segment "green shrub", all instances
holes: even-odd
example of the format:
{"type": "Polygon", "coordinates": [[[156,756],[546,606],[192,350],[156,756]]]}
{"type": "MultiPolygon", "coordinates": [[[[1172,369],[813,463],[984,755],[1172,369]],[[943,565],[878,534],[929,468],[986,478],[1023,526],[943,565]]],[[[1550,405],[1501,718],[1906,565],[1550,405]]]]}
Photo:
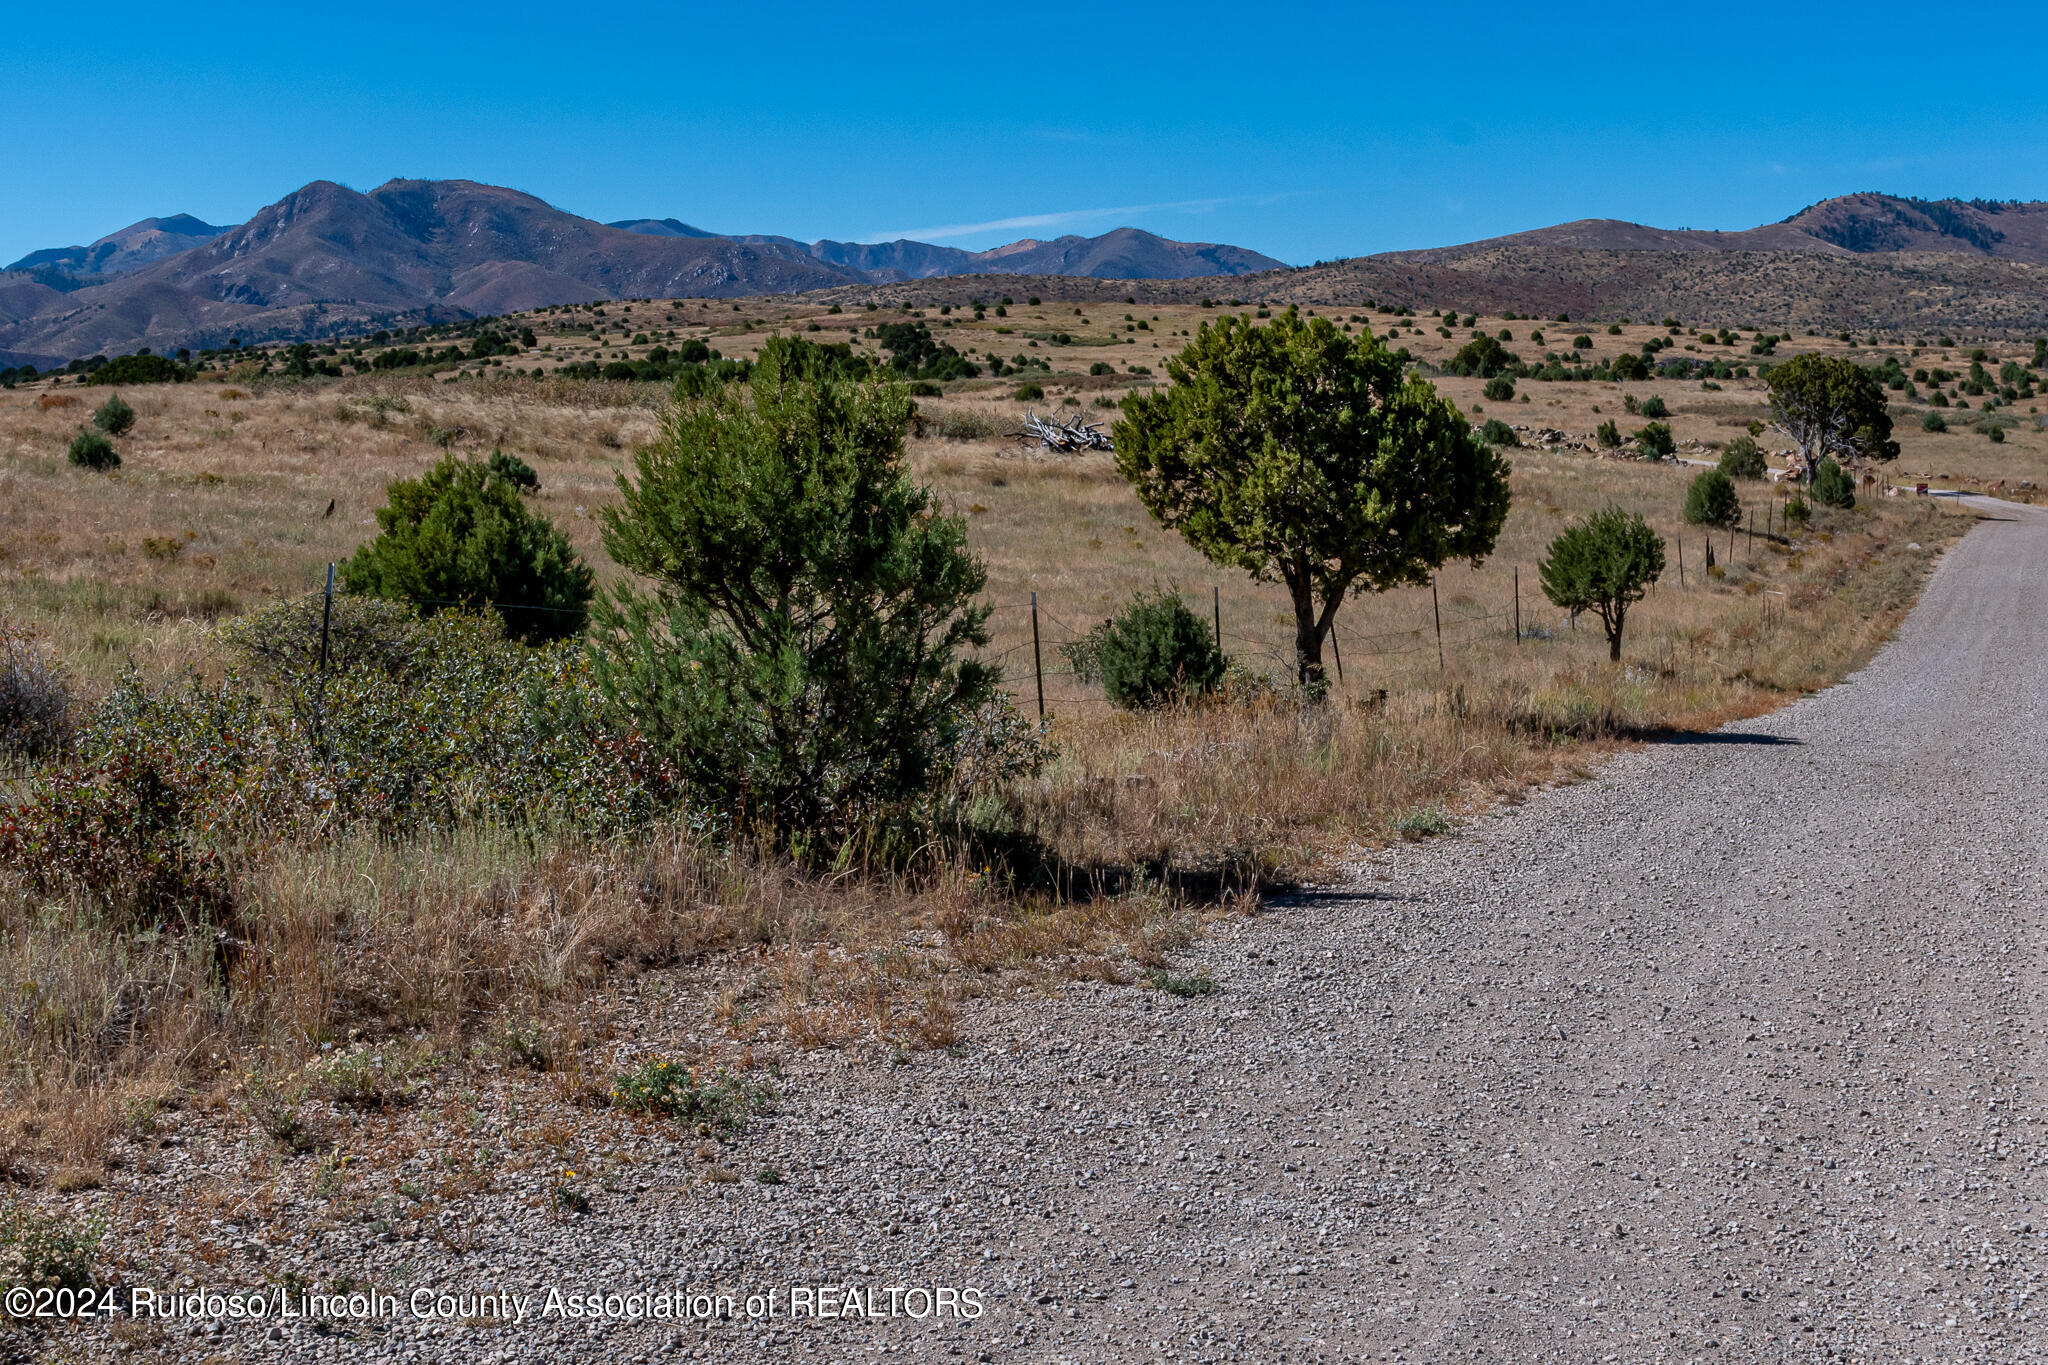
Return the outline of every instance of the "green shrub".
{"type": "Polygon", "coordinates": [[[1451,816],[1439,806],[1411,807],[1402,812],[1393,824],[1394,832],[1411,841],[1432,837],[1448,832],[1456,826],[1451,816]]]}
{"type": "Polygon", "coordinates": [[[902,384],[880,376],[857,382],[834,378],[778,337],[769,339],[747,387],[676,404],[664,416],[661,436],[636,455],[636,479],[621,479],[621,504],[603,513],[605,545],[615,562],[651,583],[623,585],[601,604],[594,662],[605,692],[707,806],[722,808],[801,856],[831,853],[824,843],[920,810],[947,782],[954,738],[996,689],[995,673],[964,654],[986,642],[983,568],[967,550],[965,522],[941,512],[932,491],[911,479],[902,454],[912,406],[902,384]]]}
{"type": "Polygon", "coordinates": [[[1768,468],[1765,458],[1753,438],[1743,434],[1728,442],[1719,459],[1718,467],[1722,472],[1735,479],[1757,480],[1766,477],[1768,468]]]}
{"type": "Polygon", "coordinates": [[[1207,969],[1201,969],[1190,975],[1175,975],[1161,968],[1148,969],[1144,979],[1146,985],[1165,994],[1183,998],[1194,998],[1213,994],[1218,986],[1207,969]]]}
{"type": "Polygon", "coordinates": [[[389,485],[387,506],[376,511],[381,533],[340,567],[340,579],[348,592],[411,604],[428,614],[454,607],[495,610],[513,637],[532,644],[580,634],[594,589],[594,577],[553,522],[523,505],[520,485],[497,468],[448,456],[420,479],[400,479],[389,485]]]}
{"type": "Polygon", "coordinates": [[[1802,494],[1795,490],[1788,499],[1783,510],[1783,520],[1789,524],[1803,525],[1810,519],[1811,509],[1802,494]]]}
{"type": "Polygon", "coordinates": [[[523,494],[537,494],[541,488],[536,471],[525,461],[517,455],[494,449],[486,465],[489,475],[506,482],[523,494]]]}
{"type": "Polygon", "coordinates": [[[1507,448],[1519,446],[1519,437],[1510,425],[1498,419],[1489,418],[1483,425],[1480,433],[1481,439],[1498,448],[1507,448]]]}
{"type": "MultiPolygon", "coordinates": [[[[41,1214],[26,1203],[9,1198],[0,1204],[0,1292],[46,1289],[83,1290],[93,1285],[93,1269],[105,1231],[105,1221],[73,1212],[53,1216],[41,1214]]],[[[27,1313],[13,1313],[14,1317],[26,1317],[27,1313]]]]}
{"type": "Polygon", "coordinates": [[[1613,449],[1619,448],[1623,443],[1623,438],[1616,422],[1611,419],[1604,419],[1596,430],[1596,441],[1602,448],[1613,449]]]}
{"type": "Polygon", "coordinates": [[[1948,424],[1942,414],[1937,411],[1929,411],[1923,417],[1921,424],[1923,430],[1932,433],[1939,433],[1947,431],[1948,424]]]}
{"type": "Polygon", "coordinates": [[[1639,410],[1641,416],[1654,419],[1667,417],[1669,413],[1668,407],[1660,395],[1653,394],[1642,401],[1639,410]]]}
{"type": "Polygon", "coordinates": [[[136,420],[136,412],[118,393],[109,397],[93,414],[92,421],[97,428],[111,436],[122,436],[132,428],[136,420]]]}
{"type": "Polygon", "coordinates": [[[106,436],[95,430],[85,429],[74,436],[69,444],[67,455],[71,464],[96,471],[109,471],[119,467],[121,460],[113,445],[106,436]]]}
{"type": "Polygon", "coordinates": [[[150,353],[118,357],[83,378],[82,383],[95,386],[178,382],[188,382],[192,377],[191,371],[167,357],[150,353]]]}
{"type": "Polygon", "coordinates": [[[1691,480],[1684,503],[1683,516],[1689,524],[1727,527],[1736,524],[1741,516],[1740,504],[1732,478],[1720,468],[1703,470],[1691,480]]]}
{"type": "Polygon", "coordinates": [[[1107,362],[1098,361],[1091,364],[1089,371],[1090,376],[1106,376],[1116,374],[1115,367],[1107,362]]]}
{"type": "Polygon", "coordinates": [[[1639,355],[1631,353],[1618,356],[1613,362],[1610,370],[1613,379],[1618,382],[1631,382],[1644,380],[1649,377],[1649,364],[1639,355]]]}
{"type": "Polygon", "coordinates": [[[613,1105],[628,1112],[650,1115],[695,1126],[704,1134],[722,1133],[767,1106],[771,1097],[765,1086],[723,1071],[704,1072],[656,1057],[616,1075],[609,1095],[613,1105]]]}
{"type": "Polygon", "coordinates": [[[1113,704],[1128,709],[1147,709],[1213,692],[1222,681],[1227,664],[1207,621],[1193,613],[1178,596],[1165,590],[1136,595],[1114,619],[1105,623],[1094,646],[1095,661],[1106,695],[1113,704]]]}
{"type": "Polygon", "coordinates": [[[1038,401],[1044,399],[1045,393],[1041,385],[1035,382],[1027,382],[1018,386],[1013,393],[1013,398],[1019,401],[1038,401]]]}
{"type": "Polygon", "coordinates": [[[1979,430],[1994,444],[2003,443],[2006,438],[2004,426],[1987,421],[1979,425],[1979,430]]]}
{"type": "Polygon", "coordinates": [[[1675,440],[1670,427],[1666,423],[1652,421],[1635,433],[1635,441],[1644,458],[1654,461],[1660,461],[1671,457],[1675,452],[1675,440]]]}
{"type": "Polygon", "coordinates": [[[1445,368],[1452,374],[1490,379],[1519,365],[1519,358],[1492,336],[1481,336],[1469,341],[1456,352],[1445,368]]]}
{"type": "Polygon", "coordinates": [[[1811,487],[1813,500],[1823,505],[1842,509],[1853,508],[1856,500],[1854,479],[1831,458],[1824,457],[1814,471],[1811,487]]]}
{"type": "Polygon", "coordinates": [[[1512,401],[1516,391],[1514,381],[1506,375],[1498,375],[1486,381],[1483,391],[1484,400],[1495,402],[1512,401]]]}

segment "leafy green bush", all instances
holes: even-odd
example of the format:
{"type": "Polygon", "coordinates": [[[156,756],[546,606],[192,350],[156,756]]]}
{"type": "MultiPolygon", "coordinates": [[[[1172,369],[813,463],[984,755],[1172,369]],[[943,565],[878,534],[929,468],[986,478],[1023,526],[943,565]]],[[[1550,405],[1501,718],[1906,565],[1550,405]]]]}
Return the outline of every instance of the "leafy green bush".
{"type": "Polygon", "coordinates": [[[1765,458],[1753,438],[1743,434],[1731,440],[1724,449],[1718,463],[1718,468],[1733,479],[1759,480],[1767,476],[1768,468],[1765,458]]]}
{"type": "Polygon", "coordinates": [[[1506,375],[1498,375],[1486,381],[1483,390],[1483,397],[1489,402],[1503,402],[1513,400],[1516,391],[1514,381],[1506,375]]]}
{"type": "Polygon", "coordinates": [[[119,467],[121,460],[112,443],[97,430],[84,429],[72,438],[67,451],[69,461],[72,465],[99,471],[109,471],[119,467]]]}
{"type": "Polygon", "coordinates": [[[1653,394],[1642,401],[1639,411],[1640,415],[1649,418],[1657,419],[1667,417],[1670,413],[1668,407],[1660,395],[1653,394]]]}
{"type": "Polygon", "coordinates": [[[1090,376],[1107,376],[1116,374],[1115,367],[1107,362],[1098,361],[1091,364],[1089,371],[1090,376]]]}
{"type": "Polygon", "coordinates": [[[132,428],[136,420],[136,412],[118,393],[109,397],[93,414],[92,421],[97,428],[111,436],[121,436],[132,428]]]}
{"type": "Polygon", "coordinates": [[[1740,521],[1741,507],[1733,481],[1724,470],[1717,468],[1702,471],[1690,481],[1682,515],[1689,524],[1727,527],[1740,521]]]}
{"type": "Polygon", "coordinates": [[[1804,497],[1796,489],[1788,499],[1783,510],[1783,520],[1790,524],[1804,525],[1811,518],[1811,509],[1804,497]]]}
{"type": "Polygon", "coordinates": [[[524,494],[536,494],[541,490],[537,474],[529,464],[517,455],[494,449],[486,465],[489,476],[505,481],[524,494]]]}
{"type": "Polygon", "coordinates": [[[1921,425],[1923,430],[1932,433],[1940,433],[1948,430],[1948,424],[1942,414],[1937,411],[1929,411],[1923,417],[1921,425]]]}
{"type": "Polygon", "coordinates": [[[1634,433],[1638,449],[1647,460],[1660,461],[1671,457],[1675,452],[1675,441],[1671,428],[1665,423],[1652,421],[1634,433]]]}
{"type": "Polygon", "coordinates": [[[1019,401],[1036,401],[1045,399],[1045,392],[1041,385],[1035,382],[1027,382],[1018,386],[1013,393],[1013,397],[1019,401]]]}
{"type": "Polygon", "coordinates": [[[931,491],[912,480],[902,454],[912,406],[902,384],[879,378],[853,383],[830,378],[803,353],[774,337],[763,347],[748,389],[675,404],[664,416],[661,437],[636,455],[637,478],[621,480],[622,504],[603,513],[605,544],[615,562],[651,583],[618,588],[600,607],[595,666],[608,695],[705,804],[728,810],[798,854],[829,854],[823,843],[915,811],[945,784],[954,734],[995,691],[996,675],[964,654],[985,642],[984,571],[967,549],[964,521],[942,514],[931,491]]]}
{"type": "Polygon", "coordinates": [[[1634,382],[1649,378],[1649,364],[1639,355],[1630,353],[1616,357],[1612,363],[1610,373],[1616,382],[1634,382]]]}
{"type": "Polygon", "coordinates": [[[1437,836],[1455,828],[1455,822],[1445,810],[1436,806],[1408,808],[1393,823],[1394,832],[1411,841],[1437,836]]]}
{"type": "Polygon", "coordinates": [[[1497,338],[1490,336],[1480,336],[1468,342],[1456,352],[1445,368],[1452,374],[1490,379],[1519,365],[1519,357],[1507,350],[1497,338]]]}
{"type": "Polygon", "coordinates": [[[55,1216],[43,1215],[27,1204],[11,1198],[0,1203],[0,1292],[46,1289],[83,1290],[93,1285],[93,1269],[105,1231],[105,1221],[70,1212],[55,1216]]]}
{"type": "Polygon", "coordinates": [[[765,1086],[724,1071],[703,1072],[662,1058],[653,1058],[615,1076],[609,1098],[614,1106],[629,1112],[645,1114],[693,1125],[706,1135],[723,1132],[767,1106],[771,1097],[765,1086]]]}
{"type": "Polygon", "coordinates": [[[1854,479],[1831,458],[1824,457],[1814,471],[1811,487],[1813,500],[1823,505],[1842,509],[1853,508],[1856,500],[1854,479]]]}
{"type": "Polygon", "coordinates": [[[96,386],[176,382],[186,382],[192,378],[192,371],[167,357],[150,353],[118,357],[83,378],[81,383],[96,386]]]}
{"type": "Polygon", "coordinates": [[[1163,590],[1135,595],[1117,616],[1100,627],[1093,647],[1095,666],[1110,702],[1125,709],[1148,709],[1212,692],[1222,680],[1227,664],[1207,621],[1193,613],[1177,595],[1163,590]]]}
{"type": "Polygon", "coordinates": [[[1481,439],[1498,448],[1510,448],[1519,446],[1519,436],[1510,425],[1498,419],[1489,418],[1483,425],[1480,432],[1481,439]]]}
{"type": "Polygon", "coordinates": [[[400,479],[389,485],[387,506],[376,512],[381,534],[340,567],[340,579],[346,591],[411,604],[429,614],[453,607],[494,610],[503,618],[508,634],[531,644],[579,635],[594,591],[594,577],[553,522],[523,505],[520,485],[492,466],[448,456],[420,479],[400,479]]]}
{"type": "Polygon", "coordinates": [[[1602,447],[1608,449],[1618,449],[1623,443],[1623,438],[1616,422],[1610,418],[1602,421],[1596,431],[1596,441],[1602,447]]]}

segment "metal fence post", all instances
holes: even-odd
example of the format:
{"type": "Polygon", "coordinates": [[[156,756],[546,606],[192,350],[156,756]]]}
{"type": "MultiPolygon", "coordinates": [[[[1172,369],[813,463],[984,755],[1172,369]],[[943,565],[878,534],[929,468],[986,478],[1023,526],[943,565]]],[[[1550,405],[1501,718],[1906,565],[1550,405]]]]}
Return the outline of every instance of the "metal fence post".
{"type": "Polygon", "coordinates": [[[1436,577],[1433,573],[1431,581],[1433,614],[1438,652],[1440,674],[1444,671],[1445,664],[1441,630],[1441,620],[1436,577]]]}
{"type": "Polygon", "coordinates": [[[1041,722],[1044,718],[1045,708],[1043,691],[1043,680],[1037,600],[1035,590],[1031,594],[1031,615],[1033,654],[1038,716],[1041,722]]]}
{"type": "Polygon", "coordinates": [[[1514,568],[1514,627],[1516,641],[1518,645],[1522,642],[1523,635],[1520,620],[1519,591],[1519,565],[1514,568]]]}

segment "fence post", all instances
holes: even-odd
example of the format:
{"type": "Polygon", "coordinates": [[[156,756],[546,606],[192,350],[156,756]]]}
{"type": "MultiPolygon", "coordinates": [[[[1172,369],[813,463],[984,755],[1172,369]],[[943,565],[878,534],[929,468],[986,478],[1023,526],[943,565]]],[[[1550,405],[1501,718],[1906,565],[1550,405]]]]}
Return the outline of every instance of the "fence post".
{"type": "Polygon", "coordinates": [[[1341,659],[1341,649],[1333,621],[1329,633],[1329,638],[1336,667],[1338,681],[1341,685],[1344,679],[1343,667],[1341,659]]]}
{"type": "Polygon", "coordinates": [[[1748,532],[1747,547],[1753,562],[1754,554],[1754,511],[1753,507],[1749,510],[1748,525],[1748,532]]]}
{"type": "Polygon", "coordinates": [[[1220,586],[1212,584],[1212,623],[1214,631],[1216,646],[1220,654],[1222,650],[1222,636],[1220,626],[1220,586]]]}
{"type": "Polygon", "coordinates": [[[1045,712],[1038,612],[1038,607],[1035,590],[1031,594],[1031,617],[1035,683],[1036,687],[1038,717],[1042,722],[1045,712]]]}
{"type": "Polygon", "coordinates": [[[1522,630],[1520,622],[1519,591],[1519,565],[1514,568],[1514,627],[1516,641],[1518,645],[1522,642],[1522,630]]]}
{"type": "Polygon", "coordinates": [[[1431,582],[1433,615],[1439,659],[1440,675],[1444,670],[1445,665],[1441,629],[1440,608],[1438,604],[1438,596],[1436,575],[1432,574],[1431,582]]]}
{"type": "Polygon", "coordinates": [[[315,713],[316,741],[324,752],[324,692],[329,653],[329,644],[335,571],[335,564],[331,561],[327,566],[323,602],[323,611],[318,652],[315,713]]]}
{"type": "Polygon", "coordinates": [[[1678,565],[1682,590],[1686,584],[1683,560],[1682,533],[1673,539],[1677,552],[1678,565]]]}

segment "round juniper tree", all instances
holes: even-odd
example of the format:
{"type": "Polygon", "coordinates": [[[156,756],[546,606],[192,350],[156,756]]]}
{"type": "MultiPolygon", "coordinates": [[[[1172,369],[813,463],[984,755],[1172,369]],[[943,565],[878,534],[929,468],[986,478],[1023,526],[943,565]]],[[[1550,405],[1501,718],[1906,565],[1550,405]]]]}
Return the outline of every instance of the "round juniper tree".
{"type": "Polygon", "coordinates": [[[1740,520],[1741,507],[1732,479],[1719,468],[1703,471],[1694,477],[1688,488],[1683,511],[1684,519],[1690,524],[1722,527],[1734,525],[1740,520]]]}
{"type": "Polygon", "coordinates": [[[1813,475],[1811,489],[1814,501],[1823,505],[1843,509],[1854,508],[1856,497],[1854,479],[1833,458],[1823,457],[1813,475]]]}
{"type": "Polygon", "coordinates": [[[1114,433],[1117,464],[1155,518],[1212,560],[1285,584],[1294,607],[1297,678],[1307,687],[1323,686],[1323,643],[1348,592],[1427,583],[1432,572],[1452,558],[1480,562],[1494,547],[1509,506],[1508,465],[1430,383],[1404,373],[1403,362],[1369,333],[1349,337],[1324,318],[1304,319],[1291,308],[1264,327],[1239,314],[1203,324],[1186,348],[1166,364],[1171,386],[1127,395],[1114,433]]]}
{"type": "Polygon", "coordinates": [[[93,424],[108,435],[118,437],[128,432],[135,424],[136,412],[118,393],[111,396],[93,412],[93,424]]]}
{"type": "Polygon", "coordinates": [[[494,610],[502,617],[508,635],[532,644],[581,633],[595,578],[560,531],[546,516],[526,508],[518,484],[483,464],[448,455],[420,478],[395,480],[387,489],[387,505],[375,512],[381,533],[340,566],[339,577],[345,591],[413,604],[428,615],[452,606],[494,610]]]}
{"type": "Polygon", "coordinates": [[[1751,437],[1744,435],[1732,439],[1723,451],[1718,463],[1719,469],[1732,478],[1739,479],[1756,480],[1764,478],[1768,471],[1767,463],[1760,449],[1751,437]]]}
{"type": "Polygon", "coordinates": [[[1625,621],[1629,608],[1643,597],[1665,567],[1664,543],[1639,515],[1611,506],[1570,523],[1551,543],[1538,568],[1545,597],[1559,607],[1572,612],[1594,611],[1601,618],[1610,647],[1610,660],[1619,662],[1625,621]]]}

